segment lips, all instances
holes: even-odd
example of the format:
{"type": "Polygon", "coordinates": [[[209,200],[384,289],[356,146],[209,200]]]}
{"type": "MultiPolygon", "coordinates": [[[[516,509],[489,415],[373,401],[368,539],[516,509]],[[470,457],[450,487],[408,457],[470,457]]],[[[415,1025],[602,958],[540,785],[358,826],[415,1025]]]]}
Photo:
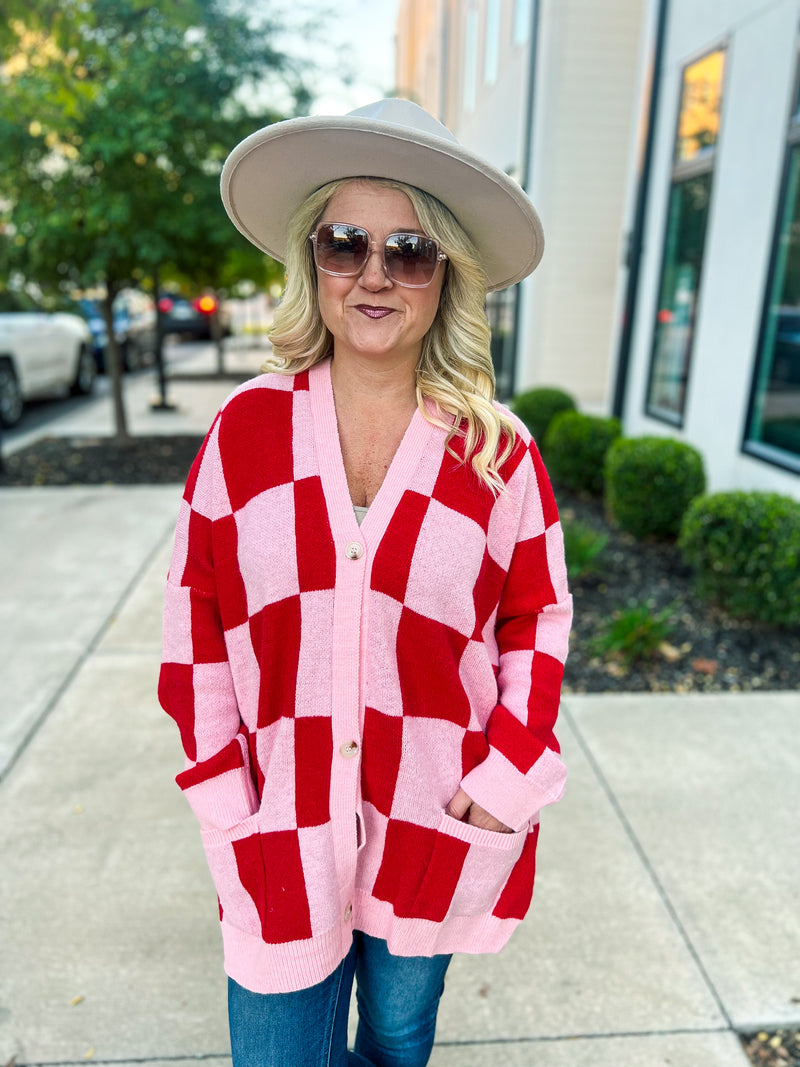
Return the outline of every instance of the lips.
{"type": "Polygon", "coordinates": [[[356,310],[371,319],[382,319],[393,313],[394,309],[382,306],[362,305],[356,305],[356,310]]]}

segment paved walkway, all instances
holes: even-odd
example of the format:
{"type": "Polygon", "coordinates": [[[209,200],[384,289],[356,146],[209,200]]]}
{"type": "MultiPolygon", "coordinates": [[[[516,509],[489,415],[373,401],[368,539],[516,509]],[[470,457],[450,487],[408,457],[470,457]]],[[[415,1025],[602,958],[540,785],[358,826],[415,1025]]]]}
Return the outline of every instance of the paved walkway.
{"type": "MultiPolygon", "coordinates": [[[[7,489],[0,492],[2,558],[0,780],[0,1064],[53,1064],[95,1062],[175,1064],[227,1061],[225,998],[215,900],[193,819],[172,779],[183,764],[176,730],[156,703],[161,599],[180,487],[7,489]]],[[[747,1063],[733,1030],[800,1022],[800,794],[800,693],[749,695],[568,696],[560,734],[571,774],[566,798],[544,816],[537,889],[530,915],[499,957],[458,957],[451,968],[431,1067],[742,1067],[747,1063]]],[[[173,387],[186,423],[204,429],[229,385],[195,381],[173,387]]],[[[170,415],[148,416],[137,384],[129,393],[133,427],[170,415]]]]}

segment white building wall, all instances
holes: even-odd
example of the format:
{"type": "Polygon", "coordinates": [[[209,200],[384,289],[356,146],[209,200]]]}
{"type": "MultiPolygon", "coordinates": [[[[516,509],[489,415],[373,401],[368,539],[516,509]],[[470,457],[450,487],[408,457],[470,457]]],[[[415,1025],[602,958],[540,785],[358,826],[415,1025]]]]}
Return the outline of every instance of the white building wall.
{"type": "Polygon", "coordinates": [[[616,292],[631,131],[636,115],[636,90],[643,11],[642,0],[542,0],[540,18],[531,196],[542,216],[546,242],[545,258],[525,292],[530,303],[523,318],[526,329],[518,371],[518,387],[540,383],[561,384],[576,395],[582,408],[605,410],[608,403],[609,359],[615,324],[616,292]]]}
{"type": "Polygon", "coordinates": [[[661,434],[686,439],[703,453],[711,490],[734,488],[773,489],[800,497],[800,477],[741,453],[741,449],[773,237],[795,71],[800,5],[794,0],[671,0],[639,291],[626,396],[625,429],[628,435],[661,434]],[[645,415],[646,392],[661,266],[682,71],[687,62],[723,43],[728,44],[720,127],[683,427],[677,428],[645,415]]]}

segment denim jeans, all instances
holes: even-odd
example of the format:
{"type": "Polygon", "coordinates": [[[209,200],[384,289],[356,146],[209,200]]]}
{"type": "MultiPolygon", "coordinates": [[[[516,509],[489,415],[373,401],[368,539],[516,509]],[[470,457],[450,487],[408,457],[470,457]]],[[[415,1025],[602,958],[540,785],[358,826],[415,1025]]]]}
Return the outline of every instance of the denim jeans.
{"type": "Polygon", "coordinates": [[[433,1044],[437,1011],[450,956],[402,957],[390,955],[386,942],[356,931],[350,952],[335,971],[322,982],[310,988],[286,994],[259,994],[248,991],[229,978],[228,998],[233,1067],[426,1067],[433,1044]],[[358,1025],[354,1052],[347,1052],[347,1027],[350,998],[354,975],[357,983],[358,1025]]]}

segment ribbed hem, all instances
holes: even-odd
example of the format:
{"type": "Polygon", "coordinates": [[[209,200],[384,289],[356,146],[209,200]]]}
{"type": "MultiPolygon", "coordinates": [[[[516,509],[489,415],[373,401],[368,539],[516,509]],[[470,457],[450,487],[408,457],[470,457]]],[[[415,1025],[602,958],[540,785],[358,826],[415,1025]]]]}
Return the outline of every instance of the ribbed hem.
{"type": "Polygon", "coordinates": [[[348,952],[352,941],[352,927],[346,924],[312,939],[279,944],[269,944],[226,923],[223,917],[222,930],[224,950],[224,965],[227,975],[246,989],[258,993],[285,993],[307,988],[321,982],[333,972],[348,952]]]}
{"type": "Polygon", "coordinates": [[[452,916],[439,923],[422,919],[397,918],[390,903],[377,900],[364,891],[356,891],[354,905],[354,918],[356,928],[371,936],[385,940],[391,953],[400,956],[421,956],[428,957],[439,954],[463,953],[470,954],[497,953],[505,946],[520,921],[514,918],[502,919],[490,914],[475,916],[452,916]]]}

